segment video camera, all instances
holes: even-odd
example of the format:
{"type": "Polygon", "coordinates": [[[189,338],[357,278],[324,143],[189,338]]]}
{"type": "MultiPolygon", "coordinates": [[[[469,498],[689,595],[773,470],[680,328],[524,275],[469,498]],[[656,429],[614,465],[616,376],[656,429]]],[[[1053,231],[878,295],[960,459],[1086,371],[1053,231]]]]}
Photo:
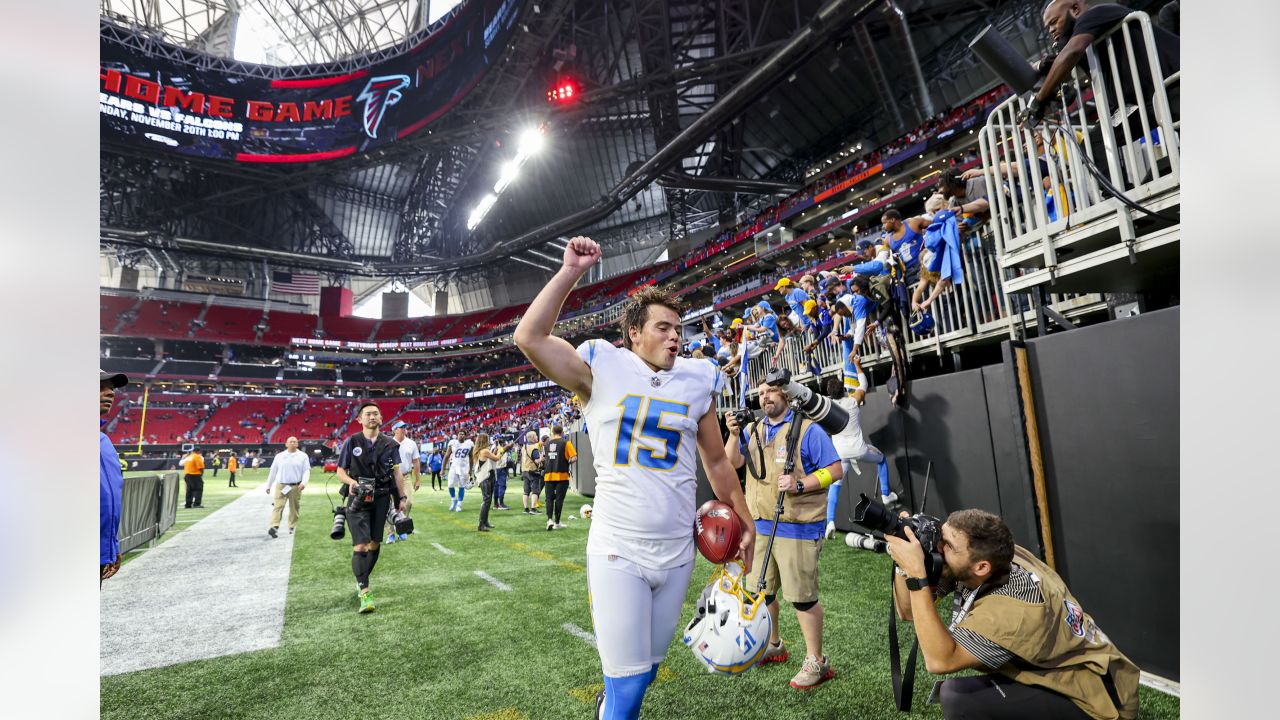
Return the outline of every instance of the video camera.
{"type": "Polygon", "coordinates": [[[770,386],[781,389],[788,399],[797,402],[801,413],[810,420],[816,423],[830,435],[835,435],[843,431],[849,421],[848,413],[829,399],[792,380],[790,372],[787,368],[775,368],[768,372],[764,381],[770,386]]]}
{"type": "Polygon", "coordinates": [[[906,539],[905,528],[910,527],[924,550],[927,580],[932,587],[938,585],[944,566],[944,559],[940,549],[942,519],[920,513],[907,518],[896,517],[882,504],[861,493],[854,511],[854,521],[867,529],[906,539]]]}

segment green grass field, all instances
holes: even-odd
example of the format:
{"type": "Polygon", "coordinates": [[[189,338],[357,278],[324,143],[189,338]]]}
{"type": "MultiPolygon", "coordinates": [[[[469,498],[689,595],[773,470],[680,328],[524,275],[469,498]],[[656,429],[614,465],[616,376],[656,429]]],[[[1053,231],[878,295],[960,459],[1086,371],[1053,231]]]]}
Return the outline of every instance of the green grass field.
{"type": "MultiPolygon", "coordinates": [[[[101,717],[127,720],[146,718],[225,718],[553,720],[590,717],[601,674],[595,649],[561,628],[567,622],[590,631],[584,561],[587,522],[566,520],[569,530],[546,532],[544,519],[519,513],[519,493],[508,490],[507,501],[516,510],[492,513],[493,533],[475,532],[479,495],[460,513],[447,513],[448,493],[419,490],[414,515],[419,533],[406,542],[385,547],[371,581],[378,608],[375,614],[357,615],[349,539],[335,542],[327,537],[331,517],[320,480],[307,490],[295,543],[282,644],[278,648],[105,678],[101,681],[101,717]],[[479,569],[514,588],[503,593],[473,573],[479,569]],[[444,555],[431,545],[435,541],[456,554],[444,555]]],[[[640,716],[652,720],[682,718],[800,720],[901,717],[892,702],[885,633],[890,565],[887,557],[850,549],[839,539],[825,546],[821,563],[822,600],[826,610],[825,645],[838,677],[814,691],[802,694],[787,685],[801,663],[802,640],[792,611],[784,609],[780,632],[793,648],[791,661],[731,678],[706,674],[676,637],[640,716]]],[[[1178,718],[1178,700],[1141,688],[1141,718],[1178,718]]],[[[933,680],[920,663],[914,717],[941,718],[939,707],[923,705],[933,680]]],[[[713,568],[699,558],[686,602],[685,619],[713,568]]],[[[205,506],[227,489],[207,480],[205,506]]],[[[570,493],[564,515],[575,514],[585,499],[570,493]]],[[[265,478],[257,478],[240,490],[248,493],[265,478]]]]}

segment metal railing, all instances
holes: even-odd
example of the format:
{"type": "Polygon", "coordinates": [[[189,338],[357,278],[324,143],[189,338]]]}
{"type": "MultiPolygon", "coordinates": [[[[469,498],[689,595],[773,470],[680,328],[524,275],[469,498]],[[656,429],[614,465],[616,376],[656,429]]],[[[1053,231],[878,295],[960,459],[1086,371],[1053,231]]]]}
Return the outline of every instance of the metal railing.
{"type": "MultiPolygon", "coordinates": [[[[1034,327],[1036,321],[1030,304],[1024,296],[1008,296],[1000,279],[1009,270],[1002,269],[989,222],[962,240],[961,253],[964,271],[964,282],[944,291],[930,308],[936,326],[930,331],[921,335],[911,331],[905,317],[899,313],[896,319],[904,333],[908,357],[923,353],[941,354],[946,351],[977,342],[995,342],[1008,336],[1009,328],[1015,321],[1034,327]]],[[[841,373],[844,361],[841,343],[829,336],[818,341],[811,353],[803,352],[811,338],[784,337],[776,366],[788,368],[797,380],[803,382],[817,377],[841,373]]],[[[1050,306],[1067,317],[1106,310],[1106,302],[1100,294],[1059,293],[1049,295],[1050,306]]],[[[767,341],[748,356],[746,392],[751,395],[774,363],[777,345],[767,341]]],[[[866,368],[890,364],[891,358],[873,331],[868,331],[858,351],[861,365],[866,368]]],[[[739,401],[739,365],[731,369],[732,375],[717,402],[721,410],[736,406],[739,401]]]]}
{"type": "MultiPolygon", "coordinates": [[[[1045,270],[1019,280],[1020,275],[1004,276],[1012,291],[1051,281],[1059,274],[1059,252],[1066,246],[1106,232],[1116,233],[1132,254],[1138,235],[1134,222],[1142,216],[1121,202],[1089,171],[1088,164],[1095,166],[1109,183],[1133,201],[1157,211],[1177,205],[1180,171],[1179,125],[1170,106],[1169,93],[1178,87],[1180,72],[1164,78],[1158,61],[1150,18],[1143,12],[1134,12],[1086,50],[1088,70],[1074,69],[1061,104],[1062,122],[1051,120],[1031,131],[1015,122],[1027,101],[1015,96],[997,106],[980,132],[979,146],[990,199],[995,241],[1003,267],[1045,270]],[[1085,101],[1091,92],[1093,112],[1085,101]]],[[[1083,246],[1074,249],[1089,252],[1097,247],[1083,246]]]]}

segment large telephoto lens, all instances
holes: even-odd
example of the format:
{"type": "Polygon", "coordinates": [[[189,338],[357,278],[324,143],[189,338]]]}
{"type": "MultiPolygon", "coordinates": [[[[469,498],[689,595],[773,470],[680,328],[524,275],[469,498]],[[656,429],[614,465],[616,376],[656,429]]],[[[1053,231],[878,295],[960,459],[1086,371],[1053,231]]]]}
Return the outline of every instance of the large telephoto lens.
{"type": "Polygon", "coordinates": [[[886,535],[894,535],[905,538],[900,520],[892,515],[883,504],[862,493],[854,511],[854,521],[865,528],[875,531],[879,531],[886,535]]]}

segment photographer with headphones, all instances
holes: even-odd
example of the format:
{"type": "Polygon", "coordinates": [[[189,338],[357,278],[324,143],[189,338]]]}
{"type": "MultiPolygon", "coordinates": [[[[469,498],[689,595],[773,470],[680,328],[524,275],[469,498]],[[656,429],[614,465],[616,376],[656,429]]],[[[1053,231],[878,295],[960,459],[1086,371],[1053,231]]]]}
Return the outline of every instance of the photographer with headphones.
{"type": "Polygon", "coordinates": [[[954,511],[942,526],[939,547],[944,563],[937,595],[955,591],[950,626],[944,625],[935,608],[935,589],[928,584],[924,549],[910,527],[905,530],[906,539],[886,533],[889,551],[897,565],[893,591],[899,618],[915,624],[920,649],[930,674],[947,674],[967,669],[981,670],[987,674],[944,680],[934,687],[947,719],[1126,720],[1137,717],[1139,669],[1115,647],[1071,594],[1061,577],[1027,550],[1014,544],[1009,527],[997,516],[979,509],[954,511]]]}
{"type": "MultiPolygon", "coordinates": [[[[767,417],[745,429],[733,412],[724,416],[729,433],[725,454],[736,469],[748,465],[745,493],[756,527],[755,557],[762,558],[774,527],[771,517],[777,519],[772,561],[768,566],[764,591],[772,619],[769,646],[759,664],[787,661],[788,655],[778,632],[779,607],[776,599],[781,584],[784,598],[794,606],[807,649],[800,671],[789,682],[793,688],[808,691],[835,676],[822,650],[823,608],[818,598],[818,557],[823,544],[828,487],[842,477],[841,460],[827,432],[819,425],[791,410],[783,388],[763,383],[759,387],[760,404],[767,417]],[[787,461],[802,472],[793,474],[786,471],[787,461]],[[779,493],[783,494],[781,513],[777,514],[779,493]],[[750,454],[750,464],[743,454],[750,454]]],[[[754,588],[759,579],[760,566],[755,566],[745,582],[754,588]]]]}
{"type": "Polygon", "coordinates": [[[378,560],[380,533],[390,505],[393,491],[399,499],[399,510],[404,511],[408,501],[400,466],[400,444],[380,431],[382,420],[380,409],[375,402],[366,401],[360,405],[357,417],[363,428],[362,432],[352,435],[342,445],[337,464],[337,477],[346,485],[347,503],[346,516],[353,542],[352,570],[357,582],[361,613],[372,612],[375,608],[369,589],[369,576],[378,560]]]}

